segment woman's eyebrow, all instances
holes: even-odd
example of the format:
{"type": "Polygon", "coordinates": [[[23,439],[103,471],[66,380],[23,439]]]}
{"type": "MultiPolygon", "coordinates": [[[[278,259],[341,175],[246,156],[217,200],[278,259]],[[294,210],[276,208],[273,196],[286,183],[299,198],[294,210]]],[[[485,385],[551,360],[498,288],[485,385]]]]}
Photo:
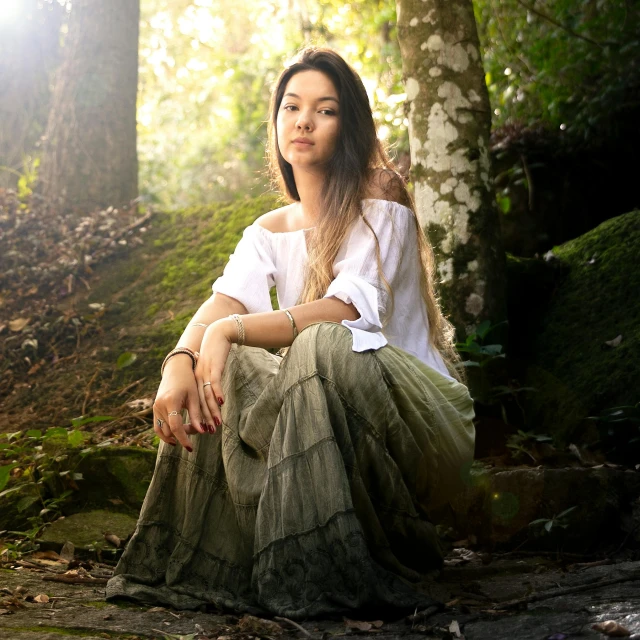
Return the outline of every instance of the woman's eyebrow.
{"type": "MultiPolygon", "coordinates": [[[[339,104],[339,100],[337,98],[330,96],[326,96],[318,99],[317,102],[329,101],[333,101],[339,104]]],[[[300,99],[300,96],[294,93],[289,92],[284,95],[283,98],[286,97],[293,97],[299,99],[300,99]]]]}

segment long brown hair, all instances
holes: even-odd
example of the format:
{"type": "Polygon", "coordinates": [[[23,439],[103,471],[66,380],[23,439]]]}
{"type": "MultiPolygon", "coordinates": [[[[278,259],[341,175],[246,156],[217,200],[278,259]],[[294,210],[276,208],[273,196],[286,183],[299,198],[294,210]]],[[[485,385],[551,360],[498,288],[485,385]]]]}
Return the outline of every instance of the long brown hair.
{"type": "Polygon", "coordinates": [[[413,202],[402,178],[393,165],[386,151],[378,138],[366,90],[359,76],[336,52],[327,48],[308,47],[299,52],[295,62],[282,71],[272,94],[270,107],[268,157],[269,167],[274,185],[292,201],[300,201],[292,166],[281,155],[277,141],[277,117],[287,84],[294,75],[303,71],[313,70],[322,72],[333,82],[339,97],[340,132],[334,154],[329,162],[321,194],[321,209],[323,213],[309,237],[308,256],[304,285],[299,304],[323,298],[333,278],[333,265],[339,250],[348,232],[358,218],[362,218],[374,235],[379,276],[393,303],[393,293],[382,268],[378,238],[363,214],[362,202],[371,190],[373,178],[377,177],[383,190],[395,201],[406,206],[412,211],[418,240],[421,271],[421,290],[427,309],[430,342],[442,355],[454,376],[461,378],[452,367],[460,359],[454,347],[454,329],[442,314],[433,284],[435,272],[435,262],[432,250],[415,214],[413,202]]]}

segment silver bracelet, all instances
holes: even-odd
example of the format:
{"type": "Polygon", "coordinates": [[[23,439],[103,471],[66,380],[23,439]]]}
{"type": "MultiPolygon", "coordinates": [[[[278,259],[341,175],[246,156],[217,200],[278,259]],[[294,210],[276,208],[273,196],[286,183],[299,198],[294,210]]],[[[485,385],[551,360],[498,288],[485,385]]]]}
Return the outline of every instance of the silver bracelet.
{"type": "Polygon", "coordinates": [[[208,324],[196,322],[197,323],[190,323],[189,326],[200,327],[205,327],[205,328],[209,326],[208,324]]]}
{"type": "Polygon", "coordinates": [[[245,339],[245,331],[243,322],[241,316],[238,314],[233,314],[229,316],[229,317],[235,320],[237,327],[237,342],[238,346],[244,345],[245,339]]]}
{"type": "Polygon", "coordinates": [[[294,319],[292,315],[288,309],[283,309],[284,312],[287,316],[290,322],[292,329],[293,333],[293,337],[294,341],[297,337],[299,333],[294,319]]]}

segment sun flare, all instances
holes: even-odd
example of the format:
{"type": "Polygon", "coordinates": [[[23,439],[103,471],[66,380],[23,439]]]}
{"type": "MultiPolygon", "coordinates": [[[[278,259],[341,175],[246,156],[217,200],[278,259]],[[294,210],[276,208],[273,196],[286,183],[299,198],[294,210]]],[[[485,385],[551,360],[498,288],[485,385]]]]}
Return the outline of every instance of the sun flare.
{"type": "Polygon", "coordinates": [[[0,26],[4,24],[13,22],[18,17],[21,8],[20,5],[22,4],[21,0],[2,0],[0,3],[0,26]]]}

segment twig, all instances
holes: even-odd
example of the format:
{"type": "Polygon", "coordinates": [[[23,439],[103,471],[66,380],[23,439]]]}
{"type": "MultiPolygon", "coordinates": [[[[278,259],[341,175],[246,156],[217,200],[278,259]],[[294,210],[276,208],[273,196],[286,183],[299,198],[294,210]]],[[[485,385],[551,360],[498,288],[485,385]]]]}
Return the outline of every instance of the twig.
{"type": "Polygon", "coordinates": [[[534,190],[532,175],[525,155],[521,153],[521,160],[526,179],[527,179],[528,203],[528,208],[529,212],[533,212],[533,205],[534,201],[533,196],[533,188],[534,190]]]}
{"type": "Polygon", "coordinates": [[[124,235],[130,231],[140,226],[150,218],[152,217],[154,211],[148,211],[145,215],[138,219],[134,222],[126,227],[120,232],[115,235],[115,239],[122,237],[124,235]]]}
{"type": "Polygon", "coordinates": [[[510,609],[517,608],[521,605],[580,592],[596,589],[629,581],[640,580],[640,570],[623,577],[600,581],[588,584],[584,584],[573,587],[569,587],[548,592],[534,594],[530,596],[516,600],[495,604],[501,609],[510,609]]]}
{"type": "Polygon", "coordinates": [[[440,611],[442,607],[435,606],[431,606],[424,610],[415,613],[406,617],[407,622],[414,622],[424,620],[429,617],[440,611]]]}
{"type": "Polygon", "coordinates": [[[42,580],[45,581],[59,582],[69,584],[106,584],[109,580],[106,578],[96,578],[77,576],[73,576],[62,574],[61,575],[43,576],[42,580]]]}
{"type": "Polygon", "coordinates": [[[311,634],[299,624],[287,618],[283,617],[276,616],[274,619],[275,621],[287,623],[305,635],[306,637],[311,638],[311,634]]]}
{"type": "Polygon", "coordinates": [[[90,394],[91,387],[97,376],[100,371],[98,367],[87,385],[85,395],[83,402],[81,411],[81,415],[85,415],[86,407],[90,394]]]}

